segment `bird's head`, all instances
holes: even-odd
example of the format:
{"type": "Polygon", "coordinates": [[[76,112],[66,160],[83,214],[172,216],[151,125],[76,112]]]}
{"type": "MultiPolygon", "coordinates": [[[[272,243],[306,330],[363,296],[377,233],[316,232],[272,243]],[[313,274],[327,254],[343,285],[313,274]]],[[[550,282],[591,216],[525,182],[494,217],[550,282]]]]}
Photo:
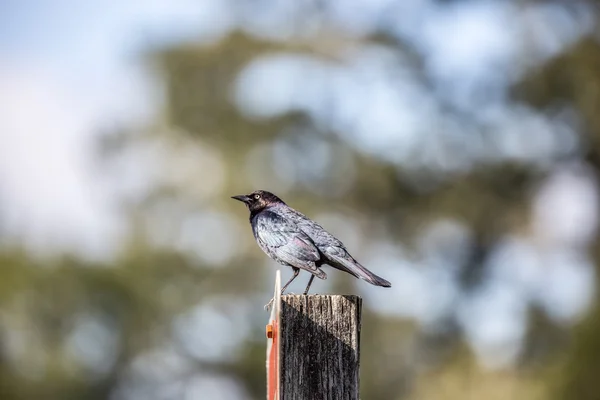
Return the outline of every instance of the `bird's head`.
{"type": "Polygon", "coordinates": [[[262,190],[258,190],[246,195],[242,195],[232,196],[232,198],[242,202],[246,205],[251,212],[257,212],[275,204],[285,204],[281,199],[272,193],[262,190]]]}

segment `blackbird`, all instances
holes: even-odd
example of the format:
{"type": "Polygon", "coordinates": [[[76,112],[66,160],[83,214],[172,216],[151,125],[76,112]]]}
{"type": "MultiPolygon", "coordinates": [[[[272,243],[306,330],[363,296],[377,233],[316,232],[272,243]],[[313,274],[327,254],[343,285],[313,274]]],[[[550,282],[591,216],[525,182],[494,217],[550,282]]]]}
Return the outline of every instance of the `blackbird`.
{"type": "Polygon", "coordinates": [[[311,276],[303,294],[307,294],[315,276],[325,280],[328,275],[320,268],[326,264],[377,286],[391,287],[390,282],[374,274],[363,266],[351,256],[341,241],[329,233],[321,226],[287,204],[274,194],[263,190],[258,190],[246,195],[239,195],[231,197],[246,204],[250,212],[250,222],[254,236],[260,248],[272,259],[293,269],[293,275],[281,290],[281,295],[292,281],[298,276],[301,269],[310,272],[311,276]]]}

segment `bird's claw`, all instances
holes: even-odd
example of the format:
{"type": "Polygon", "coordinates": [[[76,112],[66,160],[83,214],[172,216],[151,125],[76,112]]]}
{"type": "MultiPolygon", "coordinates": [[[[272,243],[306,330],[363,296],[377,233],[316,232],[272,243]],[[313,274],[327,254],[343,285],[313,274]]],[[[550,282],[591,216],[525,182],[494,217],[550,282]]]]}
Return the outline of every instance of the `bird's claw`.
{"type": "Polygon", "coordinates": [[[274,298],[272,298],[264,307],[265,310],[268,311],[269,311],[272,306],[273,302],[274,302],[274,298]]]}
{"type": "MultiPolygon", "coordinates": [[[[273,304],[274,300],[274,298],[272,298],[264,307],[265,310],[268,311],[269,311],[273,304]]],[[[295,293],[293,292],[289,292],[285,294],[288,295],[295,295],[295,293]]],[[[283,292],[282,295],[284,295],[283,292]]]]}

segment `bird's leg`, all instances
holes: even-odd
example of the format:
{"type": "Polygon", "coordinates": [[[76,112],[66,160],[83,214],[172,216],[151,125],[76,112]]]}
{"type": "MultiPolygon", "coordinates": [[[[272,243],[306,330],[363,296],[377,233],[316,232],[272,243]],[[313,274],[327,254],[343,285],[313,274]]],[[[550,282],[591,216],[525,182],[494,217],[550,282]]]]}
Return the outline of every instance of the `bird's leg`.
{"type": "Polygon", "coordinates": [[[307,295],[310,287],[312,283],[314,278],[316,278],[314,277],[316,276],[311,274],[311,276],[308,282],[308,284],[303,294],[303,295],[307,295]]]}
{"type": "MultiPolygon", "coordinates": [[[[294,273],[290,280],[285,284],[281,290],[281,293],[279,294],[283,295],[284,292],[291,282],[299,275],[300,269],[298,268],[293,268],[294,273]]],[[[272,298],[264,307],[265,310],[269,310],[272,305],[273,301],[274,303],[274,298],[272,298]]]]}
{"type": "Polygon", "coordinates": [[[286,289],[291,283],[299,274],[300,270],[299,268],[294,268],[294,273],[290,280],[285,284],[281,290],[281,295],[283,295],[286,289]]]}

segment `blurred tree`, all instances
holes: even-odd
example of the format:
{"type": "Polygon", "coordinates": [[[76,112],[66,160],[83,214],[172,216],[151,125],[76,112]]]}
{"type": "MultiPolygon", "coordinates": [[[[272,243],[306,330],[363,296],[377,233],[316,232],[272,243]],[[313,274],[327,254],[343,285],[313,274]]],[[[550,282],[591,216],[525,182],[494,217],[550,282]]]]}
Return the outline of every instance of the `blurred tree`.
{"type": "MultiPolygon", "coordinates": [[[[485,267],[495,246],[508,235],[528,231],[531,217],[530,196],[552,170],[520,160],[483,161],[464,171],[443,174],[425,168],[415,171],[353,145],[305,110],[295,110],[276,117],[259,118],[245,114],[235,103],[234,87],[242,71],[253,61],[265,56],[290,52],[342,64],[341,54],[350,47],[376,43],[410,59],[410,69],[427,85],[422,55],[384,32],[358,39],[333,35],[280,41],[260,39],[238,31],[211,45],[181,44],[150,55],[150,62],[165,77],[166,113],[141,132],[117,132],[102,144],[101,153],[108,169],[129,152],[161,153],[160,165],[136,165],[155,172],[156,184],[129,199],[124,207],[133,232],[114,263],[102,266],[69,257],[41,261],[23,251],[3,247],[0,253],[0,399],[135,399],[184,398],[183,384],[197,375],[224,377],[240,385],[249,398],[264,399],[264,317],[261,307],[270,291],[273,268],[255,248],[248,228],[243,231],[225,215],[235,212],[235,221],[246,217],[237,204],[225,198],[263,182],[293,198],[294,205],[311,215],[330,212],[353,215],[361,229],[394,244],[405,243],[411,258],[420,258],[418,238],[429,224],[447,218],[469,227],[472,243],[459,268],[461,296],[470,296],[489,280],[485,267]],[[342,165],[342,174],[312,174],[305,180],[286,182],[289,176],[279,170],[278,158],[290,155],[279,150],[290,144],[302,157],[289,161],[295,170],[326,158],[331,165],[342,165]],[[197,242],[181,233],[194,222],[210,244],[205,259],[189,249],[197,242]],[[200,351],[185,340],[185,320],[198,318],[207,335],[198,338],[200,351]],[[213,341],[242,326],[248,329],[236,347],[217,350],[213,341]],[[214,244],[231,245],[231,256],[210,254],[214,244]],[[211,227],[224,224],[232,230],[229,236],[219,237],[211,227]],[[339,192],[327,190],[346,178],[351,185],[339,192]],[[226,328],[220,331],[211,324],[217,321],[226,328]]],[[[599,301],[591,313],[574,331],[553,321],[539,307],[529,310],[530,323],[519,366],[507,371],[488,371],[476,362],[455,314],[444,317],[444,329],[428,329],[409,318],[381,315],[366,305],[362,347],[362,397],[370,400],[413,399],[492,398],[535,399],[539,398],[596,399],[600,386],[595,378],[600,351],[599,301]],[[543,380],[560,376],[548,385],[543,380]]],[[[597,39],[586,38],[524,78],[512,91],[513,101],[546,110],[565,103],[581,117],[582,153],[570,156],[599,170],[600,132],[599,101],[600,55],[597,39]]],[[[336,292],[360,292],[363,284],[343,275],[331,278],[336,292]]],[[[476,115],[464,115],[450,107],[449,112],[467,125],[477,125],[476,115]]],[[[597,268],[600,257],[600,237],[597,232],[592,253],[597,268]]],[[[360,240],[361,251],[374,243],[365,235],[360,240]]],[[[466,149],[451,152],[456,158],[466,157],[466,149]]]]}
{"type": "MultiPolygon", "coordinates": [[[[580,120],[580,131],[583,136],[582,156],[589,165],[593,166],[597,180],[600,175],[600,101],[600,46],[595,37],[586,37],[575,44],[565,52],[528,76],[525,80],[515,87],[515,96],[543,110],[548,110],[559,105],[566,104],[574,109],[580,120]]],[[[597,373],[600,369],[600,301],[596,298],[595,305],[588,316],[570,336],[569,352],[560,373],[556,383],[559,387],[552,397],[562,399],[598,399],[600,392],[600,383],[597,378],[597,373]]],[[[597,281],[600,276],[600,238],[598,234],[591,248],[595,263],[597,281]]],[[[539,332],[535,332],[532,336],[538,340],[539,332]]]]}

